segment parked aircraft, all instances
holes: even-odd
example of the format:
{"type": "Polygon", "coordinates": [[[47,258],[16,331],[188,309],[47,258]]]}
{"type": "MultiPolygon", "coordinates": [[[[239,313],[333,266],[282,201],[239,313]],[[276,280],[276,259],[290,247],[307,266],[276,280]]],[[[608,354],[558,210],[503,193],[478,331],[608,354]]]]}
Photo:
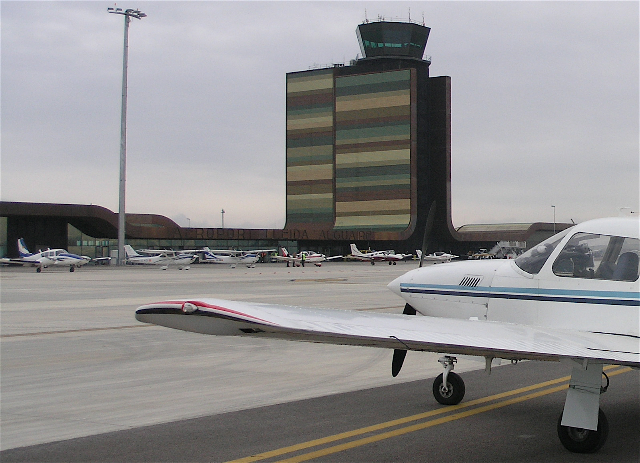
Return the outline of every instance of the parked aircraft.
{"type": "Polygon", "coordinates": [[[200,263],[230,264],[233,268],[238,264],[245,265],[250,268],[255,267],[255,264],[259,261],[260,255],[275,251],[275,249],[245,251],[237,250],[210,250],[208,247],[196,252],[200,253],[200,263]]]}
{"type": "Polygon", "coordinates": [[[443,252],[435,252],[431,254],[428,254],[422,257],[422,250],[416,250],[416,252],[418,259],[427,262],[441,263],[448,262],[458,257],[458,256],[443,252]]]}
{"type": "Polygon", "coordinates": [[[298,266],[303,265],[306,263],[311,263],[318,267],[322,266],[322,262],[333,260],[342,259],[342,255],[327,257],[326,255],[312,251],[302,251],[294,255],[289,254],[286,248],[281,247],[280,250],[280,256],[275,257],[277,260],[287,262],[287,266],[291,265],[298,266]]]}
{"type": "Polygon", "coordinates": [[[138,321],[205,334],[267,337],[292,340],[393,348],[392,376],[399,374],[407,350],[438,352],[444,354],[439,361],[446,370],[433,382],[433,394],[439,403],[450,405],[459,403],[464,398],[465,386],[462,378],[453,372],[456,355],[484,356],[489,373],[492,359],[561,361],[571,368],[571,377],[563,411],[557,423],[557,431],[561,443],[572,452],[588,453],[597,451],[607,439],[608,425],[605,414],[599,407],[600,395],[607,390],[602,383],[604,365],[619,365],[640,368],[640,283],[638,278],[640,247],[640,221],[636,218],[610,218],[589,221],[565,230],[534,247],[514,260],[496,260],[462,261],[413,269],[391,282],[388,287],[407,302],[402,315],[291,307],[212,299],[175,300],[145,305],[136,310],[138,321]]]}
{"type": "Polygon", "coordinates": [[[125,245],[126,263],[136,265],[160,265],[164,269],[168,268],[169,265],[176,265],[180,270],[185,269],[189,269],[189,265],[196,259],[195,255],[179,251],[165,250],[146,250],[137,252],[129,245],[125,245]]]}
{"type": "Polygon", "coordinates": [[[355,244],[351,243],[351,249],[352,257],[358,260],[371,262],[372,265],[379,261],[384,261],[389,262],[389,265],[396,265],[396,261],[400,261],[413,256],[410,254],[396,254],[394,250],[380,251],[375,251],[364,253],[358,250],[355,244]]]}
{"type": "Polygon", "coordinates": [[[67,252],[65,249],[49,249],[35,253],[30,253],[26,246],[23,238],[20,238],[17,243],[20,257],[12,259],[3,259],[2,263],[36,267],[36,272],[40,273],[42,269],[51,266],[69,266],[70,272],[74,272],[75,269],[89,262],[91,258],[87,256],[81,256],[67,252]]]}

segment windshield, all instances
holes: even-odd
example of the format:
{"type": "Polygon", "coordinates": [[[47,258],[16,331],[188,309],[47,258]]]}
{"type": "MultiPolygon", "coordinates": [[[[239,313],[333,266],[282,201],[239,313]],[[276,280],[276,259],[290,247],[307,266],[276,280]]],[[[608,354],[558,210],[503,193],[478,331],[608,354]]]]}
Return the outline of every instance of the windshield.
{"type": "Polygon", "coordinates": [[[551,237],[530,249],[520,256],[515,259],[515,264],[524,271],[530,274],[537,274],[541,269],[551,254],[570,229],[568,229],[551,237]]]}

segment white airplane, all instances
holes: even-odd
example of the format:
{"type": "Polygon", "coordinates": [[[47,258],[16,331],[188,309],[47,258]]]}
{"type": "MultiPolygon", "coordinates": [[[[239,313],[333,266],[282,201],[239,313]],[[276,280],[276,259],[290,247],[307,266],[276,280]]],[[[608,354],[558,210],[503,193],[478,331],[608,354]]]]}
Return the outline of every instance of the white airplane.
{"type": "Polygon", "coordinates": [[[355,244],[350,245],[351,249],[351,253],[352,257],[358,260],[370,262],[373,266],[377,261],[389,262],[389,265],[396,265],[396,261],[400,261],[413,256],[410,254],[396,254],[394,250],[380,251],[375,251],[364,253],[358,250],[355,244]]]}
{"type": "Polygon", "coordinates": [[[619,365],[640,368],[640,283],[638,279],[640,247],[640,221],[636,218],[609,218],[585,222],[555,235],[513,260],[495,260],[463,261],[414,269],[391,282],[388,287],[407,302],[402,315],[305,308],[212,299],[176,300],[145,305],[136,310],[138,321],[204,334],[266,337],[302,341],[394,348],[392,373],[395,377],[401,369],[407,349],[443,353],[439,361],[446,370],[434,380],[433,394],[441,404],[457,404],[463,399],[465,387],[462,378],[452,371],[458,355],[485,356],[488,373],[493,359],[562,361],[571,369],[571,377],[563,411],[557,425],[559,440],[569,451],[584,453],[596,452],[604,443],[608,434],[607,420],[599,405],[602,386],[603,365],[619,365]]]}
{"type": "Polygon", "coordinates": [[[144,254],[137,252],[129,245],[125,245],[126,263],[136,265],[160,265],[162,269],[167,269],[169,265],[176,265],[180,270],[185,269],[189,269],[189,265],[196,259],[195,255],[178,251],[164,250],[149,250],[139,251],[144,254]]]}
{"type": "Polygon", "coordinates": [[[87,256],[81,256],[67,252],[65,249],[49,249],[35,253],[30,253],[26,246],[23,238],[18,239],[18,249],[20,257],[13,259],[3,259],[2,263],[23,265],[36,267],[36,272],[40,273],[42,269],[51,266],[69,266],[70,272],[74,272],[75,269],[89,262],[91,258],[87,256]]]}
{"type": "Polygon", "coordinates": [[[275,251],[275,249],[246,251],[236,250],[210,250],[208,247],[203,250],[196,251],[201,253],[200,263],[230,264],[233,268],[238,264],[246,265],[249,268],[253,268],[258,261],[261,254],[267,253],[275,251]]]}
{"type": "Polygon", "coordinates": [[[422,258],[422,250],[416,250],[416,255],[417,253],[418,260],[422,260],[424,262],[428,262],[441,263],[450,262],[454,259],[458,257],[458,256],[451,254],[443,252],[435,252],[431,254],[424,255],[422,258]]]}
{"type": "Polygon", "coordinates": [[[302,251],[294,255],[289,254],[286,248],[280,248],[281,255],[275,257],[277,260],[287,262],[287,267],[291,264],[295,266],[304,266],[305,263],[310,263],[321,268],[322,262],[339,259],[343,259],[341,255],[328,257],[326,255],[312,251],[302,251]]]}

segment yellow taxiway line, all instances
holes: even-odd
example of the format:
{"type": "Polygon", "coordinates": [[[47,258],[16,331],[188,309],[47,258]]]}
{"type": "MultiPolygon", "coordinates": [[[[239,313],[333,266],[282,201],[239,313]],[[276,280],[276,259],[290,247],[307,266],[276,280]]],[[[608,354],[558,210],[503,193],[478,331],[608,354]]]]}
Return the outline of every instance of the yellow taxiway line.
{"type": "MultiPolygon", "coordinates": [[[[447,415],[442,417],[429,420],[392,430],[288,458],[280,461],[290,463],[306,461],[361,446],[468,417],[564,390],[568,387],[569,376],[555,379],[454,405],[369,426],[317,439],[234,460],[227,463],[249,463],[269,459],[371,433],[421,420],[439,415],[447,415]],[[476,407],[462,412],[456,411],[476,407]],[[496,402],[486,405],[478,406],[489,402],[496,402]],[[558,386],[553,386],[560,383],[565,383],[558,386]]],[[[606,366],[604,370],[618,369],[609,372],[608,376],[614,376],[632,370],[627,367],[606,366]]]]}

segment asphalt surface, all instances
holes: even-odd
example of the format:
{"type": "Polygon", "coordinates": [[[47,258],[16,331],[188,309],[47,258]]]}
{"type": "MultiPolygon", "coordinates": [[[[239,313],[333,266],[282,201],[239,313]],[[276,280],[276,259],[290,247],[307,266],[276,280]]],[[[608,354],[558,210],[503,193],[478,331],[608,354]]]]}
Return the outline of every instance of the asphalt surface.
{"type": "Polygon", "coordinates": [[[0,461],[14,461],[284,461],[640,461],[640,373],[619,367],[609,370],[611,385],[600,401],[611,427],[608,442],[596,455],[573,455],[563,448],[556,437],[556,423],[562,409],[570,367],[564,364],[531,362],[495,367],[490,377],[482,370],[484,362],[462,358],[456,368],[466,381],[467,395],[457,407],[440,407],[431,396],[431,380],[442,370],[433,354],[410,353],[398,379],[389,374],[391,353],[384,350],[262,340],[209,337],[137,324],[132,315],[138,305],[172,296],[218,297],[361,310],[402,311],[402,303],[384,285],[415,265],[381,266],[353,263],[331,263],[319,268],[293,269],[274,265],[231,269],[225,266],[193,266],[191,270],[85,268],[73,273],[56,270],[39,274],[27,269],[2,269],[1,410],[2,427],[0,461]]]}

